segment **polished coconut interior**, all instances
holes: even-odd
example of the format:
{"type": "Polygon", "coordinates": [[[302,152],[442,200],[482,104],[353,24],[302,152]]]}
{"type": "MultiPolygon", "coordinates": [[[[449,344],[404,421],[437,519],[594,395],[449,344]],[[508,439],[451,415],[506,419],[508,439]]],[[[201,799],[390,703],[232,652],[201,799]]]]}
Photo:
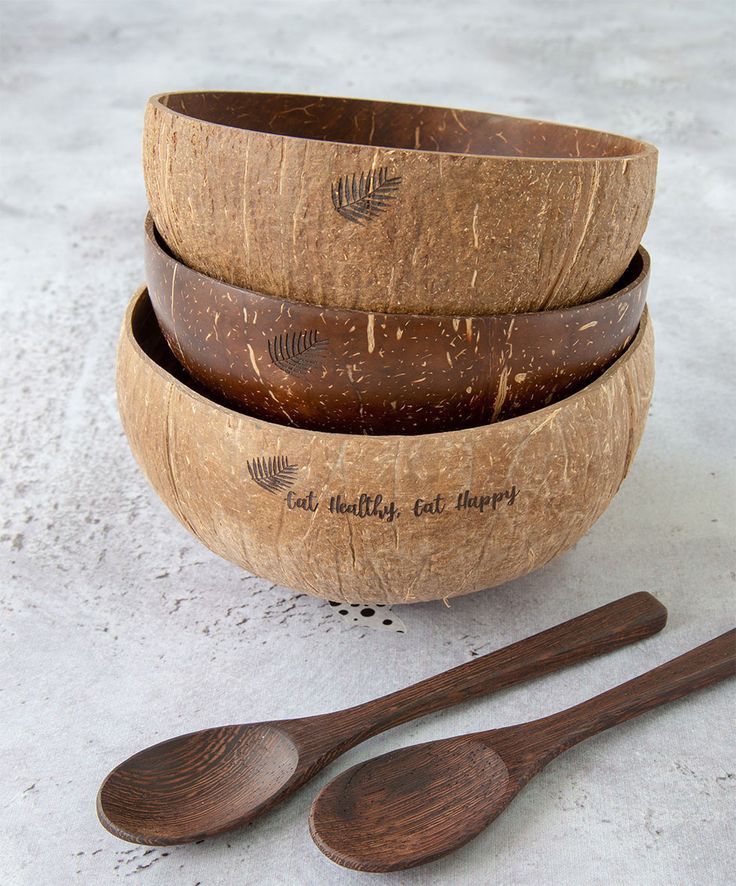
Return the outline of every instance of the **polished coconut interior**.
{"type": "Polygon", "coordinates": [[[444,108],[342,98],[261,93],[206,92],[168,94],[160,97],[160,102],[173,111],[211,123],[285,136],[333,142],[416,150],[466,154],[540,158],[589,158],[622,157],[645,153],[651,149],[646,144],[617,135],[533,120],[444,108]]]}

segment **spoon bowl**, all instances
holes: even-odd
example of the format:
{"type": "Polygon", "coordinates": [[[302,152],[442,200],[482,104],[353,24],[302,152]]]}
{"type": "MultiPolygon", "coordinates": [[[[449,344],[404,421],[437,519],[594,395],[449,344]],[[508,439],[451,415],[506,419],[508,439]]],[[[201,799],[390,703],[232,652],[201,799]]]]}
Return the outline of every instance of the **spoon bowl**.
{"type": "Polygon", "coordinates": [[[146,844],[165,845],[186,842],[226,830],[251,820],[276,798],[292,779],[299,763],[299,752],[294,742],[286,732],[269,723],[214,728],[188,734],[155,745],[132,756],[109,774],[99,790],[97,805],[99,817],[107,829],[124,839],[146,844]]]}
{"type": "Polygon", "coordinates": [[[517,788],[502,757],[483,742],[460,737],[400,749],[356,766],[340,774],[316,800],[310,819],[310,831],[315,842],[324,854],[341,865],[364,871],[385,871],[395,869],[396,860],[401,859],[400,869],[431,861],[459,848],[487,826],[511,802],[517,788]]]}

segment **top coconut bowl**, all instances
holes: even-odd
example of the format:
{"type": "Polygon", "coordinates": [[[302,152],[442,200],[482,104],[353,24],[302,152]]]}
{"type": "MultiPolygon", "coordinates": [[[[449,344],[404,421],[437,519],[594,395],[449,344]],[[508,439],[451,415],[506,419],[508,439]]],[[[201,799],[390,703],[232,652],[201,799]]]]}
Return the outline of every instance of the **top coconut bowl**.
{"type": "Polygon", "coordinates": [[[645,230],[654,194],[657,153],[652,145],[616,135],[550,123],[467,111],[353,99],[254,93],[200,92],[152,96],[147,107],[144,134],[144,170],[151,211],[158,230],[177,257],[196,270],[226,282],[276,296],[323,306],[401,313],[481,315],[538,311],[583,303],[608,290],[627,269],[645,230]]]}

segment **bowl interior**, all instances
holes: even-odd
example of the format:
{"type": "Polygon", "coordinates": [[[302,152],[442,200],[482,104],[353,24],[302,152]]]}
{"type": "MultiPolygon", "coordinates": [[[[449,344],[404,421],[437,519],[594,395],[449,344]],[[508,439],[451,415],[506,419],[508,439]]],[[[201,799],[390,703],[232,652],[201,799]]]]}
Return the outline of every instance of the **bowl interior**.
{"type": "Polygon", "coordinates": [[[131,331],[135,341],[148,358],[166,373],[193,390],[210,400],[225,405],[224,401],[220,401],[189,375],[178,362],[168,346],[158,324],[148,292],[145,288],[142,294],[134,303],[131,315],[131,331]]]}
{"type": "Polygon", "coordinates": [[[332,142],[424,151],[534,158],[584,158],[625,157],[649,152],[651,148],[644,143],[612,134],[546,122],[476,112],[389,102],[281,94],[224,92],[169,93],[159,97],[160,103],[174,112],[215,124],[285,136],[332,142]]]}

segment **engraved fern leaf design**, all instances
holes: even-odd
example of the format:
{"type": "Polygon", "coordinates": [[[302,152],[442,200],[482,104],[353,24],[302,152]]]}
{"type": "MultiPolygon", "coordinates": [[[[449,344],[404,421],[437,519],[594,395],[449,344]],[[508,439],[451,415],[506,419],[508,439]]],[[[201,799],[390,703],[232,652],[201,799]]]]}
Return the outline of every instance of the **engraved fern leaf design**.
{"type": "Polygon", "coordinates": [[[250,477],[255,483],[268,492],[275,494],[291,487],[295,483],[298,466],[289,464],[288,456],[279,456],[271,457],[259,457],[246,462],[250,477]]]}
{"type": "Polygon", "coordinates": [[[287,333],[282,333],[268,341],[268,350],[272,363],[287,374],[298,375],[305,373],[319,363],[319,354],[327,345],[327,340],[319,338],[319,333],[315,330],[287,333]]]}
{"type": "Polygon", "coordinates": [[[389,177],[387,168],[383,167],[358,176],[356,173],[346,175],[332,185],[332,199],[335,210],[346,219],[357,224],[364,224],[391,206],[402,180],[400,176],[389,177]]]}

